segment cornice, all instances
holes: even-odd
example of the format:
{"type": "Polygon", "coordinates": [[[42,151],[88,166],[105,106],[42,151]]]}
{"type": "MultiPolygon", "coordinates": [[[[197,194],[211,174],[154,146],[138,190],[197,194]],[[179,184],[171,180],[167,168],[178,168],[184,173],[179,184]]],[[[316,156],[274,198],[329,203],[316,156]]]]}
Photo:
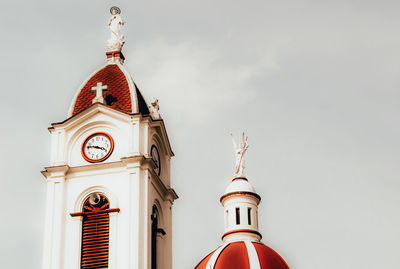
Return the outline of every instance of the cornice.
{"type": "Polygon", "coordinates": [[[257,193],[245,191],[234,191],[236,192],[232,192],[222,195],[220,199],[220,201],[223,205],[224,200],[230,198],[230,197],[239,196],[249,196],[255,198],[257,201],[258,204],[261,200],[261,198],[257,193]]]}
{"type": "Polygon", "coordinates": [[[68,165],[58,165],[60,166],[55,166],[45,167],[41,172],[44,176],[46,178],[51,178],[64,177],[67,173],[70,168],[68,165]]]}
{"type": "Polygon", "coordinates": [[[249,233],[254,234],[260,237],[261,240],[262,236],[261,233],[257,232],[259,231],[248,229],[238,229],[236,230],[232,230],[227,232],[223,234],[221,239],[223,240],[226,236],[237,233],[249,233]]]}
{"type": "Polygon", "coordinates": [[[153,171],[156,165],[153,159],[149,156],[141,155],[136,155],[138,156],[122,157],[121,161],[91,164],[81,166],[71,167],[67,165],[53,166],[47,167],[41,172],[46,179],[53,178],[57,178],[64,177],[64,178],[68,175],[73,174],[86,173],[102,172],[102,170],[107,169],[116,169],[120,168],[131,169],[140,168],[149,171],[153,179],[153,184],[160,193],[161,197],[165,200],[169,200],[172,204],[175,200],[179,198],[174,189],[173,189],[168,186],[166,186],[159,176],[153,171]]]}
{"type": "Polygon", "coordinates": [[[136,156],[123,157],[121,158],[121,162],[128,168],[135,168],[140,166],[144,164],[147,165],[148,165],[149,161],[150,158],[146,157],[143,155],[134,155],[136,156]]]}
{"type": "Polygon", "coordinates": [[[149,123],[151,127],[159,127],[160,129],[160,134],[165,138],[165,142],[166,140],[168,146],[166,148],[168,149],[170,157],[176,156],[172,150],[172,147],[170,143],[168,135],[164,121],[162,118],[158,119],[153,119],[151,115],[143,115],[143,119],[144,121],[149,123]]]}
{"type": "Polygon", "coordinates": [[[172,205],[174,201],[179,198],[177,194],[174,189],[169,187],[170,186],[166,186],[159,176],[154,172],[155,165],[154,160],[150,158],[152,166],[152,168],[148,170],[154,180],[152,182],[153,185],[159,193],[163,200],[169,200],[172,205]]]}
{"type": "Polygon", "coordinates": [[[130,114],[125,112],[121,110],[115,109],[101,103],[96,103],[82,111],[68,118],[63,121],[55,123],[52,123],[48,130],[51,132],[58,128],[65,128],[72,125],[76,124],[81,121],[99,112],[101,112],[115,116],[120,118],[127,119],[131,118],[132,116],[136,116],[140,114],[130,114]]]}

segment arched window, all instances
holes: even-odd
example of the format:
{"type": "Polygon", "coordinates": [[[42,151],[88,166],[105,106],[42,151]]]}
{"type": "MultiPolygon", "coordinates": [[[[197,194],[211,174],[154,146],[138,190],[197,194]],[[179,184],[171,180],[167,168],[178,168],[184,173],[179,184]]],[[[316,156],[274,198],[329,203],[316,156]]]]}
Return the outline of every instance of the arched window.
{"type": "Polygon", "coordinates": [[[104,268],[108,268],[109,250],[109,211],[110,205],[108,199],[103,195],[95,193],[91,195],[84,203],[82,213],[83,217],[82,228],[81,262],[81,269],[97,268],[95,269],[104,268]]]}
{"type": "Polygon", "coordinates": [[[157,238],[158,234],[166,235],[164,234],[166,234],[164,230],[158,226],[159,224],[159,214],[156,206],[154,204],[152,208],[151,221],[151,269],[156,269],[157,267],[157,251],[159,251],[157,248],[157,238]]]}
{"type": "Polygon", "coordinates": [[[71,217],[82,217],[82,232],[81,255],[81,269],[104,269],[108,268],[109,244],[109,227],[110,221],[109,213],[116,212],[120,212],[120,208],[110,208],[110,203],[104,194],[97,193],[93,193],[83,202],[82,212],[69,213],[71,217]]]}

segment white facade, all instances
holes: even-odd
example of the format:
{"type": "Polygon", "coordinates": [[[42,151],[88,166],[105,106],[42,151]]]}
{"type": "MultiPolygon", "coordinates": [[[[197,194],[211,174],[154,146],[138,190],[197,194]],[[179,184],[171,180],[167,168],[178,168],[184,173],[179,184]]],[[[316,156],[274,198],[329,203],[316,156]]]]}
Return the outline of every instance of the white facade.
{"type": "Polygon", "coordinates": [[[153,204],[157,207],[159,218],[159,227],[165,231],[165,235],[157,233],[157,252],[158,268],[172,269],[172,246],[171,207],[177,196],[171,187],[170,172],[170,160],[173,155],[163,121],[154,119],[149,115],[144,116],[140,113],[130,114],[113,109],[100,103],[96,103],[85,110],[60,123],[53,124],[49,129],[51,136],[51,154],[50,165],[42,172],[47,182],[46,212],[43,269],[67,269],[80,268],[82,227],[82,216],[71,217],[71,213],[82,212],[83,203],[91,194],[96,192],[104,195],[110,200],[110,208],[120,208],[119,212],[110,212],[109,245],[109,268],[116,269],[136,268],[145,269],[151,268],[151,217],[153,204]],[[81,155],[82,144],[87,137],[95,132],[103,132],[108,134],[114,139],[115,147],[109,158],[99,163],[89,163],[81,155]],[[154,171],[155,163],[149,154],[153,144],[158,148],[162,167],[160,176],[154,171]]]}

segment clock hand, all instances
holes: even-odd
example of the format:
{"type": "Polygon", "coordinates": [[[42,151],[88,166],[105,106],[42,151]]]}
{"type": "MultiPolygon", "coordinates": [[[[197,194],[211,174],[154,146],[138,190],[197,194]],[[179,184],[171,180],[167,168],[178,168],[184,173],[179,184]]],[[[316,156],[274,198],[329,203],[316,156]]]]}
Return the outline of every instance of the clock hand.
{"type": "Polygon", "coordinates": [[[107,151],[104,147],[96,146],[87,146],[87,148],[92,148],[101,149],[102,150],[107,151]]]}

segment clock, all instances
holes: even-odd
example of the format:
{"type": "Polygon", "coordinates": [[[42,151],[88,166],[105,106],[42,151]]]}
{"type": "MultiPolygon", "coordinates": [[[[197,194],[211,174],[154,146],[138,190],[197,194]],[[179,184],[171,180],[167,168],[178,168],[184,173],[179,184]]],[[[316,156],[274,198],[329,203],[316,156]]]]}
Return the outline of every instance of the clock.
{"type": "Polygon", "coordinates": [[[159,152],[156,146],[154,144],[151,148],[151,156],[153,160],[156,165],[156,168],[153,170],[158,174],[156,175],[160,175],[161,171],[161,164],[159,152]]]}
{"type": "Polygon", "coordinates": [[[101,132],[91,134],[89,137],[87,137],[82,145],[81,151],[83,158],[87,161],[92,163],[101,162],[105,160],[112,154],[114,147],[114,143],[113,139],[109,134],[101,132]]]}

